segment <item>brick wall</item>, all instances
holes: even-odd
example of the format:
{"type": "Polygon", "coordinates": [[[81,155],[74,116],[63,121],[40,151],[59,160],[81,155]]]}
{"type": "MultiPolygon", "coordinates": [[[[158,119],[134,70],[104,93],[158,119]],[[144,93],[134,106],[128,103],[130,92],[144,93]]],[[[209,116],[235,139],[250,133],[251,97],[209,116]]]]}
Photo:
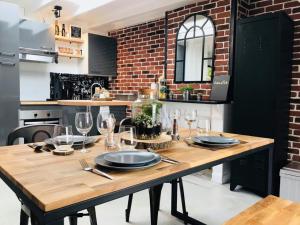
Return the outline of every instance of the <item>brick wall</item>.
{"type": "MultiPolygon", "coordinates": [[[[118,77],[111,82],[111,87],[115,93],[137,92],[137,90],[143,87],[149,87],[150,83],[154,81],[156,76],[158,77],[164,74],[164,47],[165,43],[164,36],[164,18],[154,21],[110,32],[109,35],[117,38],[118,44],[118,77]]],[[[176,92],[182,85],[173,83],[174,75],[175,47],[176,33],[180,24],[188,16],[193,13],[202,13],[211,17],[216,27],[215,71],[215,75],[228,74],[229,41],[230,37],[230,0],[205,0],[168,12],[168,55],[167,78],[168,84],[172,91],[176,92]]],[[[300,161],[300,3],[296,0],[239,0],[239,9],[238,18],[252,16],[274,11],[285,10],[295,22],[295,29],[294,52],[293,66],[290,119],[289,152],[289,159],[300,161]]],[[[195,90],[204,94],[205,98],[209,98],[211,84],[193,84],[195,90]]]]}
{"type": "Polygon", "coordinates": [[[294,21],[294,37],[293,60],[292,84],[291,97],[290,113],[289,136],[289,160],[300,161],[300,98],[299,100],[300,94],[300,2],[296,0],[250,0],[250,5],[249,16],[253,16],[262,14],[270,12],[274,12],[282,10],[286,11],[294,21]]]}
{"type": "MultiPolygon", "coordinates": [[[[118,76],[111,84],[112,89],[119,93],[131,91],[136,91],[142,87],[149,87],[149,84],[155,80],[155,76],[159,77],[164,74],[164,48],[165,44],[164,19],[158,20],[110,32],[109,35],[117,38],[118,42],[118,76]]],[[[217,33],[216,32],[215,67],[215,75],[228,74],[228,68],[229,46],[230,0],[206,0],[182,7],[168,12],[168,53],[167,82],[169,87],[175,94],[179,94],[178,90],[183,84],[173,84],[174,76],[175,49],[176,33],[181,23],[190,15],[194,13],[201,13],[211,17],[216,27],[217,33]]],[[[192,84],[196,92],[202,92],[205,98],[209,97],[211,86],[210,84],[192,84]]]]}

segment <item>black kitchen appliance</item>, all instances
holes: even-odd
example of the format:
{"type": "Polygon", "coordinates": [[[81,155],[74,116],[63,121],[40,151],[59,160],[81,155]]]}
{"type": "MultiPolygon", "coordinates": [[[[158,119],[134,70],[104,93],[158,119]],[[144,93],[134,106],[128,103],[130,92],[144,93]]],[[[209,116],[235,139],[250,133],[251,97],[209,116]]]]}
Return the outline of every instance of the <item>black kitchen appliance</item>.
{"type": "Polygon", "coordinates": [[[68,100],[72,99],[77,100],[91,99],[91,87],[93,83],[98,83],[104,88],[108,89],[108,77],[93,76],[83,75],[72,74],[56,73],[50,73],[50,100],[59,100],[61,99],[68,100]]]}
{"type": "MultiPolygon", "coordinates": [[[[236,53],[235,73],[233,78],[234,84],[234,92],[232,108],[228,121],[231,121],[227,131],[235,133],[271,138],[275,140],[274,146],[273,169],[273,193],[278,195],[279,185],[279,170],[286,164],[288,144],[289,104],[291,76],[292,50],[293,36],[293,22],[285,12],[274,13],[242,19],[237,22],[236,53]]],[[[234,190],[237,185],[241,185],[263,196],[267,194],[267,186],[268,160],[267,151],[255,155],[236,160],[231,163],[231,190],[234,190]]]]}

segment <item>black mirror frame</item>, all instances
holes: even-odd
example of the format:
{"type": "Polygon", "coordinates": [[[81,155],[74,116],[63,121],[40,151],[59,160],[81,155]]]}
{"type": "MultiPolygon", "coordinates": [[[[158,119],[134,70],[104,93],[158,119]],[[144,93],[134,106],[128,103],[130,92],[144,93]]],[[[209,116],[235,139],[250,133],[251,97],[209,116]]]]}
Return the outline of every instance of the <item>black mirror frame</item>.
{"type": "MultiPolygon", "coordinates": [[[[214,66],[215,60],[215,50],[216,42],[215,44],[216,36],[216,28],[211,17],[204,14],[198,13],[194,13],[189,16],[182,22],[181,23],[177,31],[176,38],[175,54],[174,67],[175,65],[174,72],[174,83],[178,84],[181,83],[212,83],[214,75],[214,70],[215,70],[214,66]],[[178,43],[177,45],[178,39],[178,37],[180,29],[186,21],[192,17],[196,17],[194,21],[196,21],[197,14],[205,17],[212,23],[214,31],[213,40],[213,54],[211,58],[212,62],[212,71],[211,80],[209,81],[204,81],[201,79],[201,81],[176,81],[177,63],[177,49],[178,43]]],[[[202,65],[201,78],[203,77],[203,63],[205,59],[204,58],[204,51],[203,49],[202,56],[202,65]]],[[[185,62],[185,54],[184,56],[184,64],[185,62]]],[[[185,40],[184,40],[185,42],[187,41],[185,40]]],[[[182,72],[185,73],[185,71],[182,72]]],[[[204,47],[203,48],[204,50],[204,47]]]]}

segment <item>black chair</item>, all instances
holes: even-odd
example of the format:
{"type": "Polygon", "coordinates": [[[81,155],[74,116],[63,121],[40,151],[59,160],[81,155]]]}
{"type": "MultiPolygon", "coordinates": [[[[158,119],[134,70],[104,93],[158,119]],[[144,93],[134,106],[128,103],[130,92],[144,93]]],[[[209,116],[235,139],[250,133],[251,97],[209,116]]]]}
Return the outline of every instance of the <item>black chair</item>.
{"type": "MultiPolygon", "coordinates": [[[[184,215],[188,215],[188,213],[186,210],[185,198],[184,191],[183,183],[182,178],[180,178],[175,181],[177,186],[178,183],[179,185],[179,187],[181,199],[183,213],[184,215]]],[[[131,209],[133,197],[133,194],[130,194],[128,197],[128,201],[126,210],[125,211],[126,222],[129,222],[131,209]]],[[[120,121],[120,127],[123,126],[131,126],[132,124],[132,119],[130,118],[124,118],[124,119],[120,121]]],[[[153,203],[151,197],[150,199],[150,207],[153,203]]],[[[160,200],[159,199],[158,208],[159,209],[160,200]]],[[[152,215],[151,216],[152,218],[152,215]]]]}
{"type": "MultiPolygon", "coordinates": [[[[24,143],[26,144],[28,143],[41,142],[48,138],[49,138],[53,137],[54,127],[58,125],[49,124],[47,124],[43,125],[33,125],[21,127],[17,128],[8,135],[7,141],[7,145],[13,145],[15,141],[19,138],[24,138],[24,143]]],[[[90,218],[90,224],[93,225],[97,225],[97,220],[96,216],[95,207],[91,207],[87,209],[88,213],[87,214],[81,213],[77,213],[69,216],[70,225],[77,225],[77,221],[78,217],[89,216],[90,218]]],[[[20,225],[28,225],[29,219],[30,216],[31,218],[31,222],[32,224],[36,224],[35,218],[31,215],[30,211],[22,201],[22,199],[19,199],[21,203],[20,221],[20,225]]]]}

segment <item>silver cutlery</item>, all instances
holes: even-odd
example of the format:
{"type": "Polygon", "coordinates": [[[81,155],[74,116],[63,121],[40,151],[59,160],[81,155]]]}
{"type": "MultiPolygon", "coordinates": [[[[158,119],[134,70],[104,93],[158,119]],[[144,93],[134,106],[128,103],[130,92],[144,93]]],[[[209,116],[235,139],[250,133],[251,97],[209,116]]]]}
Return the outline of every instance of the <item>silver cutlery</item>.
{"type": "Polygon", "coordinates": [[[95,169],[89,166],[89,164],[85,161],[87,160],[82,159],[78,161],[80,162],[82,169],[83,167],[83,170],[94,173],[101,176],[105,177],[111,180],[115,179],[114,178],[108,174],[104,172],[97,169],[95,169]]]}
{"type": "MultiPolygon", "coordinates": [[[[160,155],[162,161],[165,162],[173,164],[179,164],[180,162],[176,160],[170,158],[162,155],[160,155]]],[[[157,154],[153,149],[149,148],[147,148],[148,153],[149,152],[156,153],[157,154]]]]}

